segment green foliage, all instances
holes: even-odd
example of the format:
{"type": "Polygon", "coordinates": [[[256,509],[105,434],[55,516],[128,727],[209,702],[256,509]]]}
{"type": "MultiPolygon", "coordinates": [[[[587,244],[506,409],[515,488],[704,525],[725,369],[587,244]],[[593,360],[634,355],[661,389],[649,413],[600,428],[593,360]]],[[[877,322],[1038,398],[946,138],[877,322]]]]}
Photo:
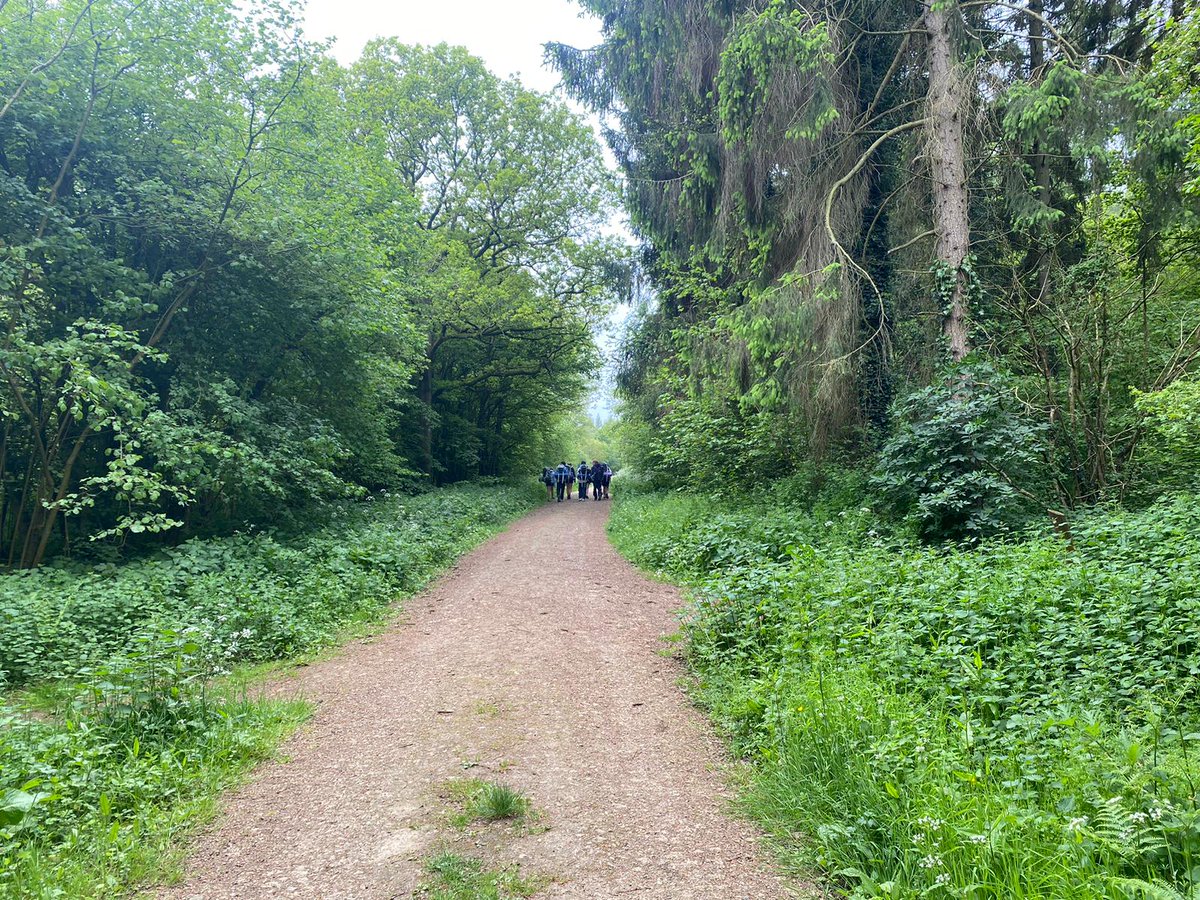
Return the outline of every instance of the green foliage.
{"type": "Polygon", "coordinates": [[[784,417],[763,411],[747,410],[736,404],[703,398],[673,399],[664,395],[661,406],[666,410],[654,429],[638,447],[637,469],[660,484],[684,487],[691,485],[720,494],[758,486],[789,476],[794,469],[796,435],[789,433],[789,421],[784,417]]]}
{"type": "Polygon", "coordinates": [[[1126,898],[1131,885],[1169,885],[1187,896],[1200,858],[1200,816],[1193,793],[1200,656],[1189,636],[1199,628],[1194,601],[1200,582],[1200,505],[1194,495],[1179,495],[1141,513],[1101,512],[1075,524],[1075,551],[1051,536],[950,551],[925,550],[889,533],[886,522],[865,506],[805,513],[800,505],[738,505],[689,496],[619,498],[612,530],[617,547],[641,564],[693,585],[696,597],[685,620],[689,660],[699,679],[698,694],[758,772],[747,805],[767,825],[786,860],[823,867],[848,894],[858,897],[1126,898]]]}
{"type": "Polygon", "coordinates": [[[578,405],[598,358],[588,335],[626,279],[622,248],[598,235],[612,204],[612,185],[593,133],[564,103],[497,77],[461,48],[417,48],[377,41],[347,70],[300,34],[301,4],[288,0],[245,7],[227,0],[66,2],[0,6],[0,312],[6,321],[0,354],[0,561],[27,567],[98,541],[147,545],[160,532],[227,533],[240,525],[278,521],[322,502],[433,478],[446,481],[514,472],[536,433],[578,405]]]}
{"type": "Polygon", "coordinates": [[[372,41],[346,75],[349,104],[363,126],[360,138],[389,164],[420,203],[418,248],[407,284],[417,326],[425,336],[415,404],[406,409],[405,425],[416,439],[406,446],[406,454],[438,481],[529,471],[540,432],[547,432],[582,399],[586,376],[597,369],[599,360],[590,333],[603,322],[613,298],[627,282],[624,247],[600,234],[616,195],[591,129],[557,100],[496,77],[461,47],[408,47],[393,39],[372,41]]]}
{"type": "Polygon", "coordinates": [[[428,877],[421,885],[414,896],[428,900],[503,900],[533,896],[546,884],[544,879],[522,877],[517,866],[496,871],[487,869],[482,862],[476,859],[446,852],[430,858],[424,863],[428,877]]]}
{"type": "Polygon", "coordinates": [[[805,98],[805,105],[794,113],[795,117],[787,133],[787,137],[814,139],[838,115],[825,70],[832,62],[828,25],[804,9],[792,9],[782,0],[772,0],[759,15],[746,17],[736,28],[722,51],[720,69],[716,79],[717,109],[728,142],[734,144],[755,139],[755,125],[763,124],[763,111],[770,108],[770,90],[779,67],[786,66],[814,79],[815,88],[811,96],[805,98]]]}
{"type": "Polygon", "coordinates": [[[1016,400],[1011,380],[986,363],[976,362],[949,370],[939,382],[898,399],[893,408],[893,433],[880,452],[873,484],[902,514],[914,517],[923,535],[933,539],[976,539],[1000,532],[1020,523],[1039,480],[1045,429],[1030,419],[1016,400]]]}
{"type": "Polygon", "coordinates": [[[0,786],[0,873],[0,895],[25,898],[120,896],[132,882],[163,875],[164,854],[179,836],[203,823],[213,812],[211,799],[270,753],[279,740],[307,716],[309,707],[302,702],[252,700],[229,688],[209,686],[221,656],[188,633],[168,631],[143,637],[126,653],[88,669],[78,689],[52,710],[35,715],[8,706],[0,707],[0,786]]]}
{"type": "Polygon", "coordinates": [[[489,821],[523,818],[530,809],[530,800],[519,791],[507,785],[496,782],[487,782],[480,786],[479,790],[473,795],[468,805],[468,811],[477,818],[489,821]]]}
{"type": "Polygon", "coordinates": [[[1145,441],[1141,449],[1141,463],[1144,468],[1142,480],[1156,485],[1180,488],[1194,487],[1200,475],[1200,381],[1190,378],[1177,381],[1160,390],[1145,393],[1134,390],[1134,405],[1154,435],[1145,441]]]}
{"type": "Polygon", "coordinates": [[[0,675],[11,687],[42,679],[68,677],[166,627],[195,627],[205,647],[218,649],[227,666],[239,661],[277,659],[326,645],[346,623],[374,618],[399,596],[417,590],[455,558],[535,503],[535,493],[497,483],[446,489],[411,498],[379,496],[367,501],[330,507],[326,526],[290,539],[266,533],[250,533],[208,540],[195,539],[141,561],[81,568],[65,565],[0,576],[0,675]]]}
{"type": "MultiPolygon", "coordinates": [[[[1032,4],[840,0],[701,0],[681,6],[582,0],[604,23],[604,41],[587,51],[550,45],[568,89],[613,123],[607,137],[627,176],[627,206],[647,246],[643,265],[656,294],[626,335],[619,386],[629,414],[654,428],[676,409],[661,396],[703,398],[715,408],[730,400],[749,414],[782,415],[816,461],[835,451],[866,457],[891,435],[887,414],[898,386],[924,387],[939,380],[951,302],[964,308],[963,339],[1013,377],[1031,420],[1044,422],[1045,481],[1064,510],[1116,497],[1151,496],[1179,485],[1139,466],[1141,430],[1128,389],[1158,389],[1196,369],[1200,134],[1196,92],[1200,30],[1195,3],[1164,0],[1038,0],[1032,4]],[[961,196],[949,205],[935,183],[957,194],[960,178],[932,173],[931,161],[961,156],[966,171],[961,196]],[[946,69],[947,109],[933,115],[934,73],[946,69]],[[934,46],[947,65],[933,66],[934,46]]],[[[959,535],[993,530],[1013,516],[1001,510],[973,515],[971,497],[947,496],[941,510],[924,510],[929,532],[959,535]]],[[[1011,486],[994,479],[966,492],[1012,500],[1011,486]]]]}

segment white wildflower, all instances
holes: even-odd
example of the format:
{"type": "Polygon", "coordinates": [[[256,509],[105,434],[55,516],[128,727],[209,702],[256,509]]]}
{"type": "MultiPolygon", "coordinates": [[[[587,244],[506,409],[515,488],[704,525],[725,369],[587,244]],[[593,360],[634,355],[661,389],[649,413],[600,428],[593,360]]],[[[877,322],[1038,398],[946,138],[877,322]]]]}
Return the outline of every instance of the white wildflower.
{"type": "Polygon", "coordinates": [[[917,833],[912,836],[912,841],[915,845],[919,845],[924,843],[926,837],[924,833],[917,833]]]}
{"type": "Polygon", "coordinates": [[[1068,830],[1073,831],[1078,831],[1088,824],[1088,816],[1082,816],[1070,819],[1067,825],[1068,830]]]}
{"type": "Polygon", "coordinates": [[[921,868],[928,869],[933,869],[942,867],[943,863],[941,856],[931,853],[922,858],[919,864],[921,868]]]}
{"type": "Polygon", "coordinates": [[[1145,822],[1148,818],[1147,813],[1139,811],[1137,811],[1130,814],[1129,817],[1130,821],[1140,824],[1145,822]]]}
{"type": "Polygon", "coordinates": [[[988,843],[988,837],[984,834],[973,834],[968,837],[970,842],[971,843],[980,845],[988,843]]]}
{"type": "Polygon", "coordinates": [[[935,880],[935,885],[945,885],[950,882],[951,878],[950,874],[943,872],[938,875],[935,880]]]}

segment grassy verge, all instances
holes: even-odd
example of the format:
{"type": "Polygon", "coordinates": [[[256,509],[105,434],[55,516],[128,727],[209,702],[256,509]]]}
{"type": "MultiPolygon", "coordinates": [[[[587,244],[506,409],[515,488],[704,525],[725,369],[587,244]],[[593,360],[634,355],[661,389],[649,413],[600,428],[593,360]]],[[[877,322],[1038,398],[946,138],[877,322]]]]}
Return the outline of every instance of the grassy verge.
{"type": "Polygon", "coordinates": [[[693,588],[686,620],[687,657],[698,678],[698,697],[754,769],[746,807],[765,825],[782,859],[799,869],[822,868],[836,888],[852,897],[1080,898],[1195,897],[1200,879],[1200,814],[1195,797],[1200,734],[1200,504],[1192,495],[1172,498],[1143,513],[1101,513],[1077,525],[1074,551],[1052,536],[935,551],[892,536],[868,507],[805,512],[798,506],[725,502],[681,495],[652,495],[618,500],[611,527],[615,544],[637,564],[693,588]]]}
{"type": "Polygon", "coordinates": [[[182,836],[214,813],[218,795],[276,747],[308,714],[304,704],[250,700],[231,672],[267,672],[272,663],[318,652],[384,616],[395,601],[418,590],[461,555],[534,505],[537,494],[516,488],[475,486],[336,508],[325,526],[287,540],[264,534],[191,542],[153,558],[87,570],[64,567],[0,576],[0,673],[11,688],[0,708],[0,897],[120,897],[141,881],[171,876],[182,836]]]}

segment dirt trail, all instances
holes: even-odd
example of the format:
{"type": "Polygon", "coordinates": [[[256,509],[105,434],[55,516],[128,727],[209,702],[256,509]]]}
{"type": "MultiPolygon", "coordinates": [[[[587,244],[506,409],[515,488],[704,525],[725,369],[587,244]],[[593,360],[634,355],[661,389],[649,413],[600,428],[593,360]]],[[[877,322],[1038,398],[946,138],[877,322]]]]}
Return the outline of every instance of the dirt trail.
{"type": "Polygon", "coordinates": [[[663,654],[662,635],[674,631],[678,592],[643,577],[612,550],[603,533],[608,504],[572,501],[547,505],[469,555],[434,587],[408,603],[406,614],[370,643],[353,643],[335,658],[300,670],[273,689],[281,693],[297,692],[319,704],[315,717],[254,780],[229,798],[223,819],[196,840],[184,883],[161,891],[162,898],[407,898],[421,880],[421,858],[444,846],[555,879],[538,897],[609,898],[774,898],[792,896],[762,861],[751,826],[728,816],[720,747],[676,683],[683,670],[663,654]],[[463,776],[497,778],[527,792],[547,829],[458,832],[448,826],[438,787],[463,776]]]}

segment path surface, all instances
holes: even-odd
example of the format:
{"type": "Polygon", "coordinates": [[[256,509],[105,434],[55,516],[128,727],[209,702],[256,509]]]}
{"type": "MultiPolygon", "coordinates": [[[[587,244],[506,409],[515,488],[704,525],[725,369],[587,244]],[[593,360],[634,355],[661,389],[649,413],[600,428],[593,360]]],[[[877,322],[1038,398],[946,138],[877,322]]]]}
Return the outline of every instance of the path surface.
{"type": "Polygon", "coordinates": [[[162,899],[199,898],[408,898],[422,879],[421,858],[444,847],[554,879],[538,897],[605,898],[776,898],[792,896],[766,867],[749,824],[730,817],[720,746],[676,683],[683,668],[662,654],[681,598],[672,587],[648,581],[614,552],[603,533],[609,504],[574,501],[547,505],[475,551],[432,588],[408,603],[405,615],[370,643],[354,642],[335,658],[301,669],[271,690],[299,693],[318,704],[315,717],[254,780],[228,798],[226,815],[196,841],[184,882],[161,892],[162,899]],[[546,828],[520,833],[501,825],[457,833],[447,822],[443,785],[464,775],[503,780],[528,793],[546,828]]]}

